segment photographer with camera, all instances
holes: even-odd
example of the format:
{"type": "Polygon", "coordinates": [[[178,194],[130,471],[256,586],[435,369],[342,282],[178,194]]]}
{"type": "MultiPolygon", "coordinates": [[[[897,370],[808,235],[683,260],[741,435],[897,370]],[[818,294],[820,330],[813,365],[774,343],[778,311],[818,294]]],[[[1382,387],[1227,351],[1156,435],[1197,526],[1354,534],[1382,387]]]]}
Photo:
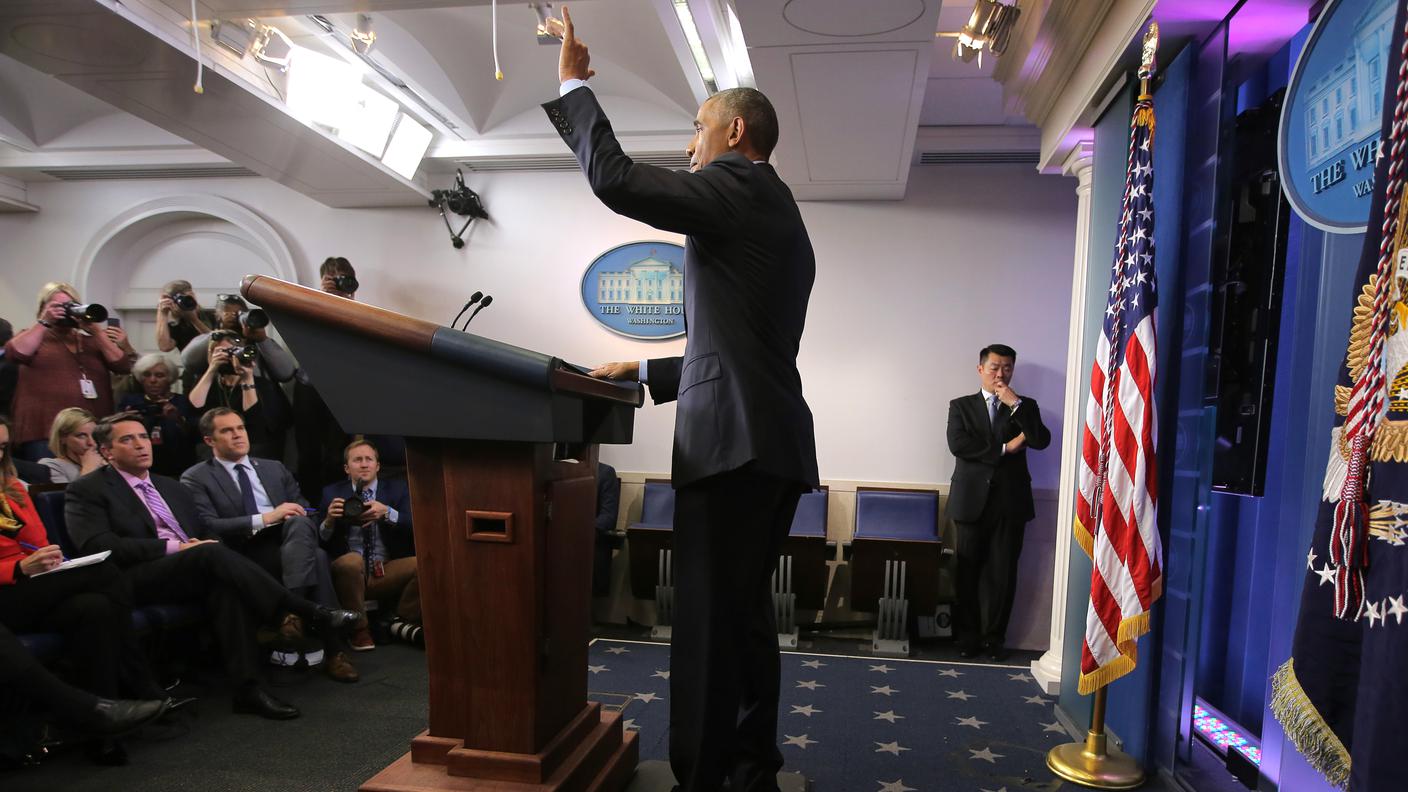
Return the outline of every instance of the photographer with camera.
{"type": "Polygon", "coordinates": [[[206,369],[189,393],[190,404],[198,414],[217,407],[226,407],[239,414],[247,428],[252,455],[277,460],[282,458],[285,427],[277,409],[270,410],[267,405],[275,404],[282,395],[277,385],[254,372],[258,353],[256,347],[241,336],[226,330],[218,330],[211,334],[206,369]]]}
{"type": "MultiPolygon", "coordinates": [[[[342,451],[351,439],[332,414],[305,371],[298,369],[293,390],[293,413],[298,462],[297,477],[306,494],[316,497],[327,484],[340,478],[343,473],[342,451]]],[[[359,285],[353,265],[345,257],[328,257],[321,265],[319,271],[319,287],[326,293],[355,301],[359,285]]]]}
{"type": "Polygon", "coordinates": [[[200,308],[190,282],[185,280],[173,280],[162,286],[162,294],[158,301],[156,335],[158,347],[162,352],[181,351],[197,336],[211,332],[214,321],[214,313],[200,308]]]}
{"type": "Polygon", "coordinates": [[[77,289],[65,282],[46,283],[38,295],[37,323],[14,336],[5,346],[5,357],[19,366],[12,416],[14,422],[12,442],[16,445],[16,455],[31,462],[48,456],[48,437],[54,417],[65,407],[80,407],[100,416],[111,413],[115,404],[110,373],[124,374],[130,371],[137,357],[121,327],[106,325],[107,311],[102,305],[80,305],[77,289]]]}
{"type": "Polygon", "coordinates": [[[198,414],[185,395],[173,392],[172,387],[176,379],[176,370],[168,355],[152,352],[138,359],[132,372],[142,391],[123,395],[118,404],[118,413],[134,412],[148,428],[153,454],[152,472],[176,478],[196,461],[195,448],[199,438],[196,429],[198,414]]]}
{"type": "MultiPolygon", "coordinates": [[[[238,334],[258,349],[258,363],[257,374],[279,383],[287,382],[295,377],[296,365],[292,357],[279,343],[267,335],[268,315],[261,309],[253,309],[237,294],[218,294],[217,299],[216,330],[238,334]]],[[[196,337],[183,348],[182,357],[187,394],[207,367],[210,332],[196,337]]]]}

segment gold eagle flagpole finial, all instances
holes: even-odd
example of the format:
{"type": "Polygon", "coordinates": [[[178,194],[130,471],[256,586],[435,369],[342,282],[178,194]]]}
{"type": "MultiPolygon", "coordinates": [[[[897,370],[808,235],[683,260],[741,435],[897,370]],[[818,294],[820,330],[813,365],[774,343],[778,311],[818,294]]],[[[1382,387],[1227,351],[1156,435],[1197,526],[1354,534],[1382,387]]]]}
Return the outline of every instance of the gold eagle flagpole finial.
{"type": "Polygon", "coordinates": [[[1138,74],[1141,81],[1141,99],[1151,98],[1149,91],[1149,83],[1156,67],[1156,58],[1159,34],[1159,27],[1157,21],[1152,21],[1143,39],[1141,63],[1138,74]]]}

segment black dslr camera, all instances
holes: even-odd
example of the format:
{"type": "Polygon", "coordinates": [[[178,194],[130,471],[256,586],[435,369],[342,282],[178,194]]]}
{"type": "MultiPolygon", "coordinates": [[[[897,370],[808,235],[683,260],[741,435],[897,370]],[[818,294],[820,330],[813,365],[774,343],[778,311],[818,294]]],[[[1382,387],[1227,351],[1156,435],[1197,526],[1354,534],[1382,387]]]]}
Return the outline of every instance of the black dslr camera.
{"type": "Polygon", "coordinates": [[[107,309],[99,304],[81,304],[70,302],[64,304],[65,318],[60,322],[67,326],[77,327],[81,322],[96,323],[105,321],[109,314],[107,309]]]}
{"type": "Polygon", "coordinates": [[[267,314],[263,309],[253,308],[239,313],[239,322],[243,328],[254,329],[259,329],[267,327],[269,323],[269,319],[267,314]]]}
{"type": "MultiPolygon", "coordinates": [[[[240,346],[231,346],[226,349],[232,361],[236,360],[246,367],[251,366],[257,358],[257,347],[251,343],[240,346]]],[[[234,366],[231,362],[222,361],[219,365],[218,372],[224,375],[228,375],[236,373],[234,366]]]]}
{"type": "Polygon", "coordinates": [[[197,302],[193,295],[186,293],[173,293],[168,296],[179,309],[187,312],[195,310],[198,306],[197,302]]]}
{"type": "Polygon", "coordinates": [[[334,288],[338,291],[345,294],[354,294],[358,289],[360,285],[355,276],[348,274],[342,274],[334,277],[334,288]]]}
{"type": "Polygon", "coordinates": [[[343,516],[338,520],[339,525],[346,527],[355,525],[359,523],[361,517],[366,510],[367,506],[360,498],[354,496],[343,500],[343,516]]]}

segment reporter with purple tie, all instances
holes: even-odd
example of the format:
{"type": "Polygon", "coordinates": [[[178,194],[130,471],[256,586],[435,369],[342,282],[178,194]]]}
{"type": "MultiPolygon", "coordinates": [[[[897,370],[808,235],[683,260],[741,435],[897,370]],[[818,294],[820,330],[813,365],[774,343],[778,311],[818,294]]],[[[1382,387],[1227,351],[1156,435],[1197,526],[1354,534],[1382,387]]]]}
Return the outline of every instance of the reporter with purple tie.
{"type": "Polygon", "coordinates": [[[65,520],[72,539],[84,554],[111,550],[110,562],[121,566],[133,588],[135,605],[205,600],[209,626],[219,646],[230,679],[237,686],[232,701],[234,712],[255,714],[272,719],[298,718],[299,710],[265,692],[259,681],[255,627],[289,611],[316,626],[337,630],[350,626],[358,616],[350,611],[326,609],[287,591],[257,564],[206,535],[206,528],[188,491],[175,480],[149,473],[153,455],[145,424],[128,414],[104,418],[95,431],[95,440],[109,465],[72,483],[66,491],[65,520]]]}

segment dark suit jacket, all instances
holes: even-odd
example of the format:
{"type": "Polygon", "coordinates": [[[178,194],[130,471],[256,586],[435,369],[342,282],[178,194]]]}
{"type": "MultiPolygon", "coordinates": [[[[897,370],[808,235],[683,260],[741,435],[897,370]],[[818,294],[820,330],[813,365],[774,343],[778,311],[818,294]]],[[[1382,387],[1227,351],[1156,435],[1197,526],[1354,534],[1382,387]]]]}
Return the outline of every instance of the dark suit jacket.
{"type": "MultiPolygon", "coordinates": [[[[65,500],[65,524],[74,544],[86,555],[111,549],[111,559],[120,566],[126,567],[165,556],[165,541],[157,537],[154,520],[144,502],[111,466],[105,466],[67,485],[65,500]]],[[[154,475],[149,478],[180,524],[183,531],[191,538],[207,538],[206,529],[191,494],[175,479],[154,475]]]]}
{"type": "MultiPolygon", "coordinates": [[[[381,534],[390,558],[410,557],[415,555],[411,502],[408,485],[405,481],[378,478],[376,500],[398,511],[399,522],[392,526],[382,523],[381,534]]],[[[320,507],[322,514],[326,515],[332,501],[337,498],[349,499],[355,496],[350,480],[344,479],[327,486],[323,489],[320,507]]],[[[349,551],[345,530],[338,529],[326,543],[326,549],[331,559],[349,551]]]]}
{"type": "Polygon", "coordinates": [[[684,357],[650,361],[648,375],[650,392],[656,404],[678,399],[671,482],[678,487],[752,463],[756,471],[814,486],[818,481],[812,413],[804,399],[796,359],[816,270],[811,243],[792,194],[770,165],[753,163],[741,154],[729,153],[693,174],[634,163],[621,149],[591,89],[579,88],[543,106],[578,159],[596,196],[611,210],[661,229],[686,234],[685,315],[688,337],[684,357]]]}
{"type": "Polygon", "coordinates": [[[614,467],[604,462],[598,462],[597,481],[597,506],[595,518],[595,529],[598,537],[612,533],[616,528],[619,515],[620,480],[614,467]]]}
{"type": "MultiPolygon", "coordinates": [[[[211,531],[221,539],[237,546],[252,535],[251,517],[244,514],[243,500],[239,488],[218,461],[211,459],[189,467],[181,477],[181,483],[190,491],[202,519],[211,531]]],[[[249,461],[274,507],[290,501],[305,507],[309,505],[302,495],[297,482],[290,471],[279,461],[250,457],[249,461]]]]}
{"type": "Polygon", "coordinates": [[[1026,458],[1026,449],[1041,450],[1050,444],[1050,433],[1042,422],[1037,401],[1024,395],[1015,413],[1000,403],[993,422],[989,422],[986,402],[980,393],[954,399],[950,402],[947,429],[948,446],[956,461],[947,507],[947,517],[957,522],[975,522],[979,520],[991,494],[998,493],[1007,518],[1025,522],[1034,518],[1034,507],[1026,458]],[[1002,455],[1000,445],[1023,433],[1026,440],[1024,447],[1015,453],[1002,455]]]}

